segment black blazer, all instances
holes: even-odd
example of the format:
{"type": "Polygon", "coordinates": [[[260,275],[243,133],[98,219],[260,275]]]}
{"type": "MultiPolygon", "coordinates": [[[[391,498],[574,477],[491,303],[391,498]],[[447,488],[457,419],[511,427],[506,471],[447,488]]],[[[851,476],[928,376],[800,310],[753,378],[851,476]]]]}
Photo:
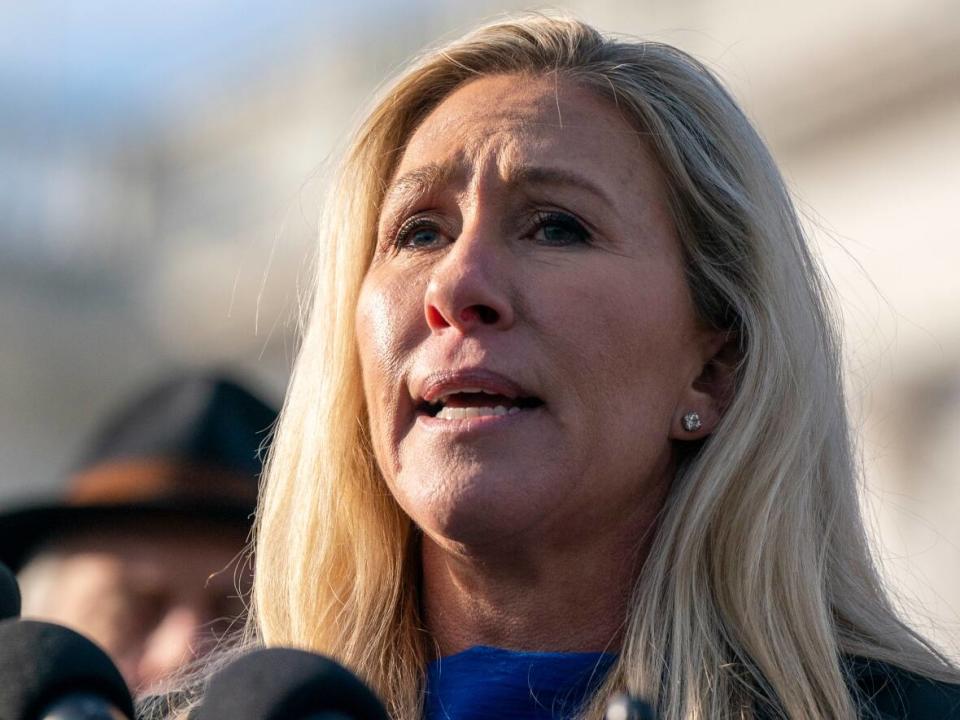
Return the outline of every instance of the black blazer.
{"type": "Polygon", "coordinates": [[[854,658],[847,661],[847,669],[851,688],[860,708],[859,717],[863,720],[960,720],[960,685],[939,682],[878,661],[854,658]]]}
{"type": "MultiPolygon", "coordinates": [[[[933,680],[879,661],[847,656],[842,662],[847,678],[847,684],[856,704],[858,720],[960,720],[960,686],[933,680]]],[[[785,715],[777,709],[766,704],[756,709],[756,720],[784,720],[785,715]]]]}

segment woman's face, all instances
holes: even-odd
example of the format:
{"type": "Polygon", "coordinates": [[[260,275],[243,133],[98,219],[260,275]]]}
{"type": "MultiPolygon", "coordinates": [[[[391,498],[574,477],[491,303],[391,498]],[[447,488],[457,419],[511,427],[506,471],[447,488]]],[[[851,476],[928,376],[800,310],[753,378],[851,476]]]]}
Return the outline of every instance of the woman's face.
{"type": "Polygon", "coordinates": [[[467,547],[522,540],[569,542],[579,532],[629,522],[658,508],[672,473],[672,438],[683,437],[679,418],[703,399],[696,383],[716,341],[696,321],[661,171],[641,138],[610,104],[577,85],[550,77],[493,76],[475,80],[452,94],[431,113],[410,138],[386,195],[379,223],[376,254],[364,282],[357,311],[357,332],[373,446],[382,474],[400,505],[434,541],[467,547]]]}

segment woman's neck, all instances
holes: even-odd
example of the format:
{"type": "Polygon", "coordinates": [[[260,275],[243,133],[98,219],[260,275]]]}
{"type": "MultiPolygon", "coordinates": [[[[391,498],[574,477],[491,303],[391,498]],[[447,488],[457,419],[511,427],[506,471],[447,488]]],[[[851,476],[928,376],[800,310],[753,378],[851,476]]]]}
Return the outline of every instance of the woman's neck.
{"type": "Polygon", "coordinates": [[[425,535],[420,549],[423,572],[422,608],[427,627],[441,656],[453,654],[473,646],[483,645],[513,649],[565,652],[615,651],[619,648],[632,590],[647,552],[657,514],[662,504],[662,497],[622,520],[621,527],[606,527],[585,532],[572,528],[565,539],[555,544],[533,540],[482,552],[446,547],[425,535]]]}

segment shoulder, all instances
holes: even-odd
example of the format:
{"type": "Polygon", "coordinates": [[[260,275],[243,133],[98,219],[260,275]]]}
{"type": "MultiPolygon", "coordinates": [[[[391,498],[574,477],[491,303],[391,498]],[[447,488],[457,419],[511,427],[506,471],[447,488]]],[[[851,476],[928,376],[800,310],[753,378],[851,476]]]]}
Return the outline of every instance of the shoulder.
{"type": "Polygon", "coordinates": [[[848,658],[846,664],[850,688],[860,709],[859,715],[862,720],[960,720],[960,685],[935,680],[879,661],[860,658],[848,658]]]}

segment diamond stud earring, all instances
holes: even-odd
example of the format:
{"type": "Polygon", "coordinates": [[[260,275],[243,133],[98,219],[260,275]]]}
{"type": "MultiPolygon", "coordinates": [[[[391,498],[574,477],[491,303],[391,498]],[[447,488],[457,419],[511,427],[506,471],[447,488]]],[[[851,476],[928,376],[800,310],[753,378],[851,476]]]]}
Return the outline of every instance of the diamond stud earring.
{"type": "Polygon", "coordinates": [[[694,411],[690,411],[685,414],[682,419],[682,425],[684,430],[688,432],[695,432],[702,427],[702,422],[698,413],[694,411]]]}

